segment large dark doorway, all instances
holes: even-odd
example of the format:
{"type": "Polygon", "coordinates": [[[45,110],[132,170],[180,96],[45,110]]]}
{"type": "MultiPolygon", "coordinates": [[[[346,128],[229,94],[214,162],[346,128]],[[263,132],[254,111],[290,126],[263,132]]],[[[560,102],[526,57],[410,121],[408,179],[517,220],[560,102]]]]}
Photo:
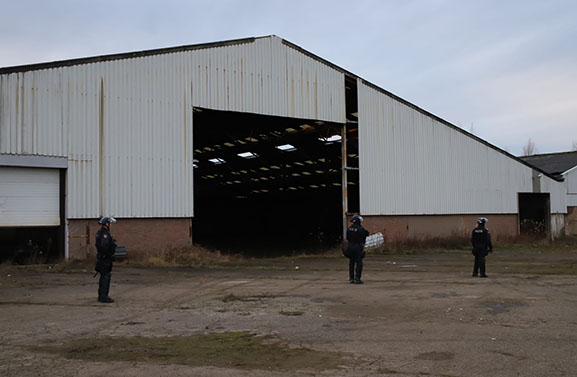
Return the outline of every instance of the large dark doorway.
{"type": "Polygon", "coordinates": [[[550,197],[548,193],[518,193],[519,203],[519,223],[521,235],[527,235],[539,237],[545,237],[549,234],[550,228],[550,197]]]}
{"type": "MultiPolygon", "coordinates": [[[[343,124],[194,108],[194,153],[195,159],[193,241],[204,246],[219,248],[224,251],[248,253],[264,256],[325,248],[338,242],[342,236],[343,202],[341,144],[343,124]]],[[[351,182],[354,187],[359,182],[351,182]]]]}

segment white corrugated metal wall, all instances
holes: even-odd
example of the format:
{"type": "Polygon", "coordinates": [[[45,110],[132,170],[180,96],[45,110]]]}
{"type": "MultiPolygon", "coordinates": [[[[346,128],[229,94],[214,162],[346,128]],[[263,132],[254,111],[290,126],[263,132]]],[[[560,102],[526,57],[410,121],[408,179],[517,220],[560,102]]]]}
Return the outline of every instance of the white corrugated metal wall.
{"type": "Polygon", "coordinates": [[[192,72],[192,93],[194,106],[226,111],[237,111],[278,116],[320,120],[345,123],[344,74],[283,44],[281,39],[275,36],[268,38],[261,38],[250,44],[243,44],[192,51],[184,53],[190,61],[192,72]]]}
{"type": "MultiPolygon", "coordinates": [[[[487,214],[518,213],[518,192],[532,192],[532,169],[419,111],[358,80],[361,213],[368,215],[472,214],[482,213],[487,214]]],[[[564,188],[562,184],[546,177],[542,177],[542,192],[551,192],[551,213],[566,213],[564,188]]]]}
{"type": "Polygon", "coordinates": [[[541,181],[541,192],[546,193],[550,193],[550,212],[560,214],[567,214],[567,193],[566,186],[563,182],[559,182],[549,178],[543,175],[540,179],[541,181]]]}
{"type": "Polygon", "coordinates": [[[63,156],[69,158],[67,197],[68,218],[94,218],[108,213],[121,217],[188,217],[193,215],[192,106],[220,110],[246,112],[345,123],[344,74],[284,44],[279,37],[258,38],[253,42],[148,56],[0,75],[0,153],[63,156]]]}
{"type": "Polygon", "coordinates": [[[577,166],[564,174],[565,182],[567,189],[567,206],[577,206],[577,166]]]}

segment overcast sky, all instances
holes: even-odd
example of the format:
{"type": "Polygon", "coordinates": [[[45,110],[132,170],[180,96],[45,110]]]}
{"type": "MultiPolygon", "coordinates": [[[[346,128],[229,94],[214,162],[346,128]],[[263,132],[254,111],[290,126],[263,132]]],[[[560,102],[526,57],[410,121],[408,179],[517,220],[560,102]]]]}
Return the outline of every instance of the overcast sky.
{"type": "Polygon", "coordinates": [[[2,19],[0,26],[0,67],[227,40],[257,36],[277,35],[462,128],[515,155],[520,155],[530,138],[535,144],[538,153],[570,151],[577,143],[577,0],[571,0],[330,0],[241,0],[162,1],[104,0],[0,0],[2,19]]]}

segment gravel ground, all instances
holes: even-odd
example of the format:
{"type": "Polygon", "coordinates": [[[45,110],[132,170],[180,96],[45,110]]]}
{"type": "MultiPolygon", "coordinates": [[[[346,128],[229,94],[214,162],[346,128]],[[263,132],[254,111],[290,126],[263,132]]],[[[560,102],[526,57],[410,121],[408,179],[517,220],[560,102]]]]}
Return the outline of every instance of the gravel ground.
{"type": "MultiPolygon", "coordinates": [[[[327,256],[245,260],[212,268],[146,268],[124,263],[114,266],[111,294],[117,301],[112,304],[96,303],[97,282],[89,268],[73,264],[56,266],[0,266],[0,376],[408,376],[574,376],[577,369],[577,252],[577,248],[560,250],[500,249],[488,258],[486,279],[470,277],[474,258],[466,251],[442,251],[408,255],[368,255],[365,261],[364,285],[348,284],[348,263],[343,257],[327,256]],[[310,356],[293,361],[288,356],[283,365],[264,361],[258,365],[218,363],[219,347],[210,350],[212,358],[162,360],[143,353],[119,348],[117,359],[103,361],[93,356],[58,352],[74,341],[101,339],[110,347],[110,341],[135,337],[167,339],[230,332],[246,332],[262,342],[278,345],[281,356],[290,348],[305,350],[310,356]],[[338,361],[337,365],[326,369],[329,359],[338,361]]],[[[249,353],[244,358],[258,357],[249,353]]]]}

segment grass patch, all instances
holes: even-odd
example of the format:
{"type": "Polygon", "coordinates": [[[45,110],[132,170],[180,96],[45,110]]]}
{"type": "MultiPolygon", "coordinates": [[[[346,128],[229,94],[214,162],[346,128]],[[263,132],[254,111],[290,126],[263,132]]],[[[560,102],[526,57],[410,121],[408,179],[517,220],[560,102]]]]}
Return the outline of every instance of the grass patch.
{"type": "Polygon", "coordinates": [[[223,255],[219,250],[211,250],[197,245],[186,248],[174,248],[159,252],[154,253],[130,255],[130,264],[134,264],[144,266],[164,267],[179,266],[192,266],[196,267],[205,266],[210,266],[218,264],[227,263],[237,259],[233,256],[223,255]]]}
{"type": "MultiPolygon", "coordinates": [[[[45,352],[62,355],[67,358],[101,362],[114,361],[147,362],[196,366],[209,366],[251,370],[255,369],[266,370],[279,370],[283,371],[309,369],[320,370],[335,369],[344,364],[346,355],[341,353],[318,351],[300,347],[290,347],[270,337],[261,337],[245,332],[226,332],[186,337],[164,337],[158,338],[126,337],[90,338],[74,340],[60,346],[47,346],[33,347],[34,351],[45,352]]],[[[349,365],[352,361],[346,360],[349,365]]]]}
{"type": "Polygon", "coordinates": [[[300,311],[283,311],[285,310],[281,311],[280,310],[279,314],[287,316],[300,316],[304,314],[304,312],[300,311]]]}

